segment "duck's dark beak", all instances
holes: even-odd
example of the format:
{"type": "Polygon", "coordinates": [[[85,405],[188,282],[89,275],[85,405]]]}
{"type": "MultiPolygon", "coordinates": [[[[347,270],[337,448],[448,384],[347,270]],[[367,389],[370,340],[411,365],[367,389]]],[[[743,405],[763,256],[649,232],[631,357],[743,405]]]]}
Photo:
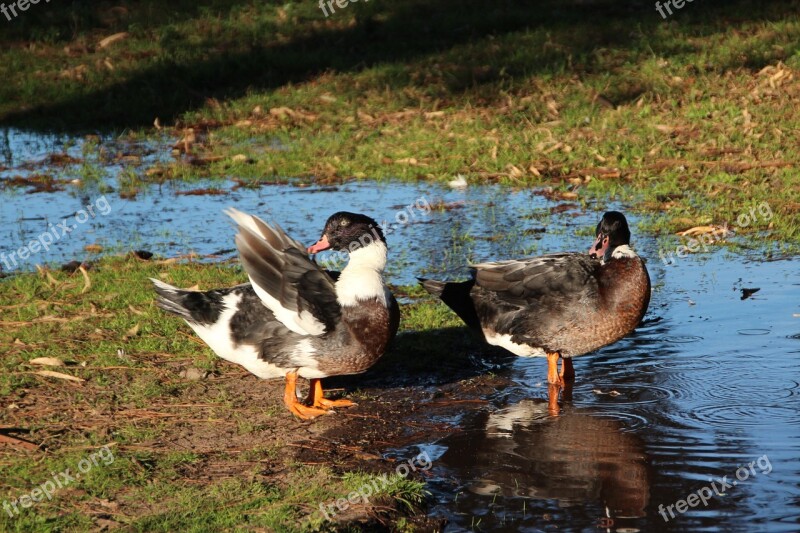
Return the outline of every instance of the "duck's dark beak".
{"type": "Polygon", "coordinates": [[[596,239],[592,245],[589,250],[589,255],[592,257],[597,257],[604,258],[608,248],[609,242],[609,236],[603,233],[599,233],[596,239]]]}
{"type": "Polygon", "coordinates": [[[313,245],[307,248],[307,253],[313,254],[329,249],[332,245],[329,243],[327,235],[323,234],[323,236],[313,245]]]}

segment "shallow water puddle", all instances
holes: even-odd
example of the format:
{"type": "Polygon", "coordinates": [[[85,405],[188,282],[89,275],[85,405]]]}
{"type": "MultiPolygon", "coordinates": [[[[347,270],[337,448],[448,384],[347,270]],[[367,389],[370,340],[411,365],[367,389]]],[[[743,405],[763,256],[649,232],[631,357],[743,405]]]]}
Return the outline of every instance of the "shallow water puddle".
{"type": "MultiPolygon", "coordinates": [[[[511,384],[489,396],[487,404],[459,414],[452,436],[411,447],[428,451],[433,462],[428,485],[434,500],[430,514],[450,520],[447,531],[634,530],[798,530],[800,526],[800,374],[800,280],[797,260],[760,262],[724,251],[681,259],[666,267],[660,260],[656,240],[639,232],[631,216],[635,247],[648,261],[654,293],[644,324],[632,336],[594,354],[576,359],[576,385],[562,393],[559,416],[549,414],[544,360],[513,359],[496,371],[511,384]],[[743,289],[761,289],[742,300],[743,289]],[[731,486],[721,493],[723,475],[731,486]]],[[[36,264],[93,259],[86,245],[100,245],[106,254],[143,248],[169,257],[190,254],[213,260],[235,257],[232,225],[222,210],[230,205],[278,222],[297,240],[314,243],[328,215],[340,209],[367,213],[385,224],[390,251],[389,282],[410,285],[419,274],[463,278],[467,262],[588,248],[601,208],[588,213],[533,193],[488,186],[454,190],[434,184],[352,182],[334,186],[272,185],[255,189],[235,188],[232,181],[151,186],[134,199],[121,199],[115,176],[120,167],[110,164],[107,178],[90,185],[64,184],[62,192],[26,194],[16,189],[4,189],[0,214],[5,270],[30,270],[36,264]],[[12,265],[8,258],[65,219],[75,227],[66,235],[12,265]],[[205,187],[218,187],[224,194],[199,196],[180,194],[205,187]],[[79,212],[91,204],[96,212],[81,223],[79,212]]],[[[15,134],[5,137],[0,173],[1,180],[42,170],[29,161],[43,161],[52,150],[81,158],[79,145],[15,134]]],[[[157,161],[165,155],[142,150],[143,161],[157,161]]],[[[337,267],[336,256],[320,254],[319,260],[337,267]]],[[[54,177],[70,177],[72,170],[60,169],[54,177]]],[[[410,458],[408,449],[391,453],[410,458]]]]}
{"type": "MultiPolygon", "coordinates": [[[[708,259],[690,258],[669,267],[651,260],[648,266],[656,288],[644,325],[633,335],[593,355],[576,358],[577,383],[562,394],[559,416],[549,414],[544,361],[516,359],[503,374],[514,384],[491,396],[489,406],[460,419],[461,432],[421,447],[429,450],[433,462],[431,488],[437,503],[431,513],[452,521],[447,531],[515,531],[616,529],[621,530],[796,531],[800,522],[800,425],[798,370],[800,366],[800,317],[792,316],[798,312],[800,280],[797,261],[753,262],[720,251],[708,259]],[[743,301],[740,284],[762,290],[743,301]]],[[[643,253],[652,258],[654,250],[645,242],[643,253]]]]}
{"type": "MultiPolygon", "coordinates": [[[[43,173],[51,174],[63,191],[28,194],[25,188],[4,187],[1,196],[0,227],[4,255],[0,260],[4,271],[32,270],[35,265],[94,259],[94,249],[113,254],[142,249],[169,257],[192,255],[216,260],[235,256],[232,221],[222,211],[230,206],[277,222],[295,238],[310,244],[316,241],[327,217],[335,211],[344,210],[367,213],[383,224],[391,254],[389,278],[395,284],[416,283],[416,276],[429,270],[464,271],[465,260],[500,258],[520,250],[532,253],[541,253],[540,240],[550,238],[565,239],[562,244],[583,248],[588,246],[573,233],[596,223],[594,214],[586,215],[570,204],[557,204],[529,191],[512,191],[498,187],[475,187],[460,191],[434,184],[356,182],[321,186],[306,183],[266,185],[256,189],[240,188],[231,180],[143,186],[135,199],[121,198],[118,176],[122,166],[114,162],[103,168],[107,176],[93,182],[70,183],[70,179],[79,174],[75,164],[64,167],[48,165],[48,154],[59,153],[77,159],[82,158],[81,141],[38,138],[18,133],[6,134],[5,169],[0,169],[0,184],[19,176],[24,178],[43,173]],[[222,194],[191,194],[216,189],[222,194]],[[549,224],[557,210],[560,224],[549,224]]],[[[126,145],[119,147],[109,142],[105,152],[145,153],[139,158],[143,166],[170,156],[154,154],[147,147],[126,145]]],[[[337,255],[322,253],[317,259],[337,267],[337,255]]]]}

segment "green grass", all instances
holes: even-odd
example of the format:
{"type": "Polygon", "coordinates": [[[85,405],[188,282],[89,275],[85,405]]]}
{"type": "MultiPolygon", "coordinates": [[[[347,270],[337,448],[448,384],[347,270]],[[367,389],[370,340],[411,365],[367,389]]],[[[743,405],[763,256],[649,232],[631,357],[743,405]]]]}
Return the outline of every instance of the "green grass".
{"type": "MultiPolygon", "coordinates": [[[[157,309],[148,277],[156,277],[181,286],[216,287],[240,283],[245,277],[239,268],[230,265],[140,261],[127,256],[100,260],[88,272],[89,286],[81,274],[47,270],[17,275],[0,281],[0,346],[5,354],[0,359],[0,392],[4,398],[0,426],[21,428],[14,435],[43,446],[29,453],[15,448],[0,448],[0,501],[13,501],[68,468],[75,474],[80,462],[107,444],[114,460],[100,461],[83,476],[55,492],[52,500],[45,500],[13,517],[0,511],[0,531],[37,531],[88,530],[98,527],[97,517],[108,520],[110,525],[136,531],[197,531],[263,528],[282,531],[328,531],[335,526],[319,513],[319,504],[343,497],[374,478],[362,471],[296,463],[292,443],[306,439],[306,431],[294,432],[295,424],[280,403],[279,383],[270,393],[267,382],[239,384],[246,373],[221,361],[179,320],[157,309]],[[189,365],[217,372],[222,379],[195,381],[179,378],[178,371],[189,365]],[[34,374],[43,368],[86,380],[79,383],[34,374]],[[67,366],[51,367],[30,364],[31,359],[54,356],[67,366]]],[[[411,514],[421,507],[424,497],[424,484],[408,479],[394,479],[374,496],[380,507],[411,514]]],[[[416,312],[408,326],[420,327],[423,314],[416,312]]],[[[428,311],[442,307],[430,302],[428,311]]]]}

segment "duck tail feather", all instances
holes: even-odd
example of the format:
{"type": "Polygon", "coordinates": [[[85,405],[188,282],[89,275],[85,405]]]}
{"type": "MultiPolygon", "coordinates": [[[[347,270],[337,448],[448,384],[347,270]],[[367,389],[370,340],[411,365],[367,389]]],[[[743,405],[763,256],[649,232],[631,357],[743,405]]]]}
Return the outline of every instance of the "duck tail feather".
{"type": "Polygon", "coordinates": [[[427,292],[439,298],[449,307],[471,328],[480,331],[481,327],[475,305],[471,297],[471,291],[475,283],[474,279],[461,282],[446,282],[428,279],[418,278],[420,283],[427,292]]]}
{"type": "Polygon", "coordinates": [[[176,315],[190,322],[197,322],[192,316],[191,311],[185,307],[185,298],[186,294],[192,292],[177,288],[154,278],[150,278],[151,281],[157,294],[156,302],[157,306],[163,310],[176,315]]]}

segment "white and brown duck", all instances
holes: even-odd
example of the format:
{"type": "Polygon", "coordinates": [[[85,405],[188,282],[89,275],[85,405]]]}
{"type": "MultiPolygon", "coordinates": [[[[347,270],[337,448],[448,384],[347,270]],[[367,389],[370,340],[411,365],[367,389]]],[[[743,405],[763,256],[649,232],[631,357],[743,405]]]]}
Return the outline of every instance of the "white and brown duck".
{"type": "Polygon", "coordinates": [[[182,318],[218,356],[243,367],[262,379],[285,377],[284,403],[293,414],[304,419],[328,413],[331,408],[354,405],[349,399],[329,400],[324,397],[320,379],[331,376],[363,373],[379,359],[396,333],[399,325],[399,306],[382,279],[387,257],[386,241],[379,225],[368,216],[341,211],[329,217],[320,240],[307,249],[291,238],[277,224],[269,225],[257,217],[230,208],[227,212],[237,224],[236,246],[251,283],[203,292],[184,290],[153,279],[159,307],[182,318]],[[349,253],[349,262],[340,273],[323,270],[307,255],[328,249],[349,253]],[[296,387],[297,376],[311,380],[309,394],[305,404],[297,400],[296,387]]]}
{"type": "Polygon", "coordinates": [[[574,380],[573,357],[588,353],[614,342],[631,333],[640,322],[648,307],[651,291],[650,279],[644,262],[630,247],[630,230],[623,214],[612,210],[604,214],[596,229],[596,239],[588,253],[559,253],[523,259],[474,264],[472,280],[454,283],[420,279],[424,288],[447,304],[471,328],[479,332],[489,344],[502,347],[519,356],[546,356],[548,360],[548,382],[555,385],[563,385],[565,380],[574,380]],[[557,369],[558,358],[562,359],[561,372],[557,369]]]}

